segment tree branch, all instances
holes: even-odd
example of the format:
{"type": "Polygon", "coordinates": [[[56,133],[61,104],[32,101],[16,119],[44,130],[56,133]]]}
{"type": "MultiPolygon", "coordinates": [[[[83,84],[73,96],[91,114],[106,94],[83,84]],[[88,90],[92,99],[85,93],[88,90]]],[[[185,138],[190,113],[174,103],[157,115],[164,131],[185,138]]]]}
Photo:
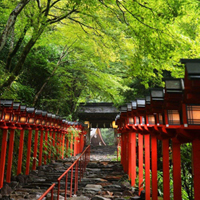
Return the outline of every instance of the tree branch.
{"type": "Polygon", "coordinates": [[[59,17],[53,19],[49,19],[48,18],[47,23],[52,24],[53,24],[60,21],[65,18],[66,18],[72,14],[72,13],[77,12],[75,13],[79,12],[75,10],[77,9],[73,8],[70,12],[59,17]]]}
{"type": "MultiPolygon", "coordinates": [[[[134,18],[139,22],[149,28],[157,31],[162,31],[149,25],[143,22],[131,12],[120,2],[118,1],[120,0],[116,0],[119,4],[117,4],[118,6],[120,4],[130,15],[134,18]]],[[[117,7],[121,8],[119,6],[117,7]]]]}
{"type": "Polygon", "coordinates": [[[21,0],[11,13],[4,29],[3,32],[0,37],[0,53],[6,43],[8,37],[12,28],[14,25],[16,21],[16,19],[19,14],[22,10],[29,2],[31,0],[21,0]]]}
{"type": "Polygon", "coordinates": [[[40,0],[37,0],[38,7],[41,11],[41,4],[40,0]]]}
{"type": "Polygon", "coordinates": [[[50,4],[51,0],[48,0],[46,9],[45,14],[45,16],[49,16],[48,15],[50,8],[50,4]]]}

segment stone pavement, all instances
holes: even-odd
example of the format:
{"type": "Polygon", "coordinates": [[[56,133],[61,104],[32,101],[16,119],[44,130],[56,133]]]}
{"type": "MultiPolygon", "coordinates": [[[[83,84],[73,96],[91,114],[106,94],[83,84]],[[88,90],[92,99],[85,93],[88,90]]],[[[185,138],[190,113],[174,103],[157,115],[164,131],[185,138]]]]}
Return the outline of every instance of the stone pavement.
{"type": "MultiPolygon", "coordinates": [[[[109,200],[144,199],[137,196],[137,191],[132,187],[127,179],[127,175],[124,173],[120,162],[114,161],[112,160],[116,159],[116,147],[110,146],[101,146],[99,147],[91,147],[91,160],[87,167],[84,177],[78,186],[78,190],[77,194],[72,197],[66,199],[75,200],[109,200]]],[[[52,184],[57,182],[57,178],[69,167],[78,156],[62,160],[53,161],[48,165],[44,165],[31,172],[29,176],[19,175],[13,179],[10,184],[4,184],[4,188],[1,189],[0,194],[0,200],[25,200],[23,199],[35,200],[39,198],[41,194],[49,188],[52,184]]],[[[62,192],[59,197],[60,200],[64,199],[62,192]]],[[[64,187],[65,183],[61,181],[61,188],[64,187]]],[[[50,200],[50,197],[47,197],[46,200],[50,200]]]]}

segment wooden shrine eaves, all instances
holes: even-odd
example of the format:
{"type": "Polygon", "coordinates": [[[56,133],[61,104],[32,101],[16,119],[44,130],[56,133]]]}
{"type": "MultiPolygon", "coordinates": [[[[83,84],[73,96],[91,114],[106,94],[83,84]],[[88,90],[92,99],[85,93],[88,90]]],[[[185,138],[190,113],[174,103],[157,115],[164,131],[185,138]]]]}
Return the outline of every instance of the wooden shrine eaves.
{"type": "Polygon", "coordinates": [[[116,116],[119,112],[117,108],[115,107],[114,107],[113,103],[89,103],[85,104],[80,104],[78,110],[78,116],[81,122],[82,121],[90,121],[90,124],[91,122],[93,128],[97,128],[95,127],[102,128],[110,128],[110,126],[115,119],[116,116]]]}

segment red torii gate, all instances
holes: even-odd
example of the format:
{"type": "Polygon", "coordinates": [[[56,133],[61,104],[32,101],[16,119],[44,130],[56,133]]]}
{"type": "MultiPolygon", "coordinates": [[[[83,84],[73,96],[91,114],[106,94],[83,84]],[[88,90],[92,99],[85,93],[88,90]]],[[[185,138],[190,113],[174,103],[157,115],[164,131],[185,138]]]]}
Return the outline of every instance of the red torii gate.
{"type": "Polygon", "coordinates": [[[150,180],[152,183],[152,200],[158,200],[157,169],[157,139],[162,140],[163,168],[163,190],[164,200],[170,200],[170,183],[169,160],[169,139],[172,143],[173,179],[174,197],[175,200],[182,200],[181,191],[181,160],[180,145],[183,143],[188,143],[192,142],[192,158],[193,172],[194,194],[194,200],[200,200],[200,153],[200,136],[198,132],[200,129],[200,59],[182,59],[181,62],[186,65],[184,83],[182,79],[169,79],[165,80],[165,89],[161,88],[151,89],[151,96],[145,99],[139,99],[124,107],[121,108],[121,114],[116,119],[116,123],[119,127],[118,130],[121,135],[121,162],[125,172],[127,172],[131,180],[131,185],[134,186],[136,177],[136,160],[138,157],[138,162],[139,172],[138,176],[139,182],[139,193],[141,192],[143,179],[143,149],[145,152],[145,190],[146,200],[150,200],[150,180]],[[138,134],[138,156],[136,153],[136,134],[138,134]],[[152,178],[150,179],[150,161],[151,159],[152,178]],[[144,141],[144,150],[143,147],[143,139],[144,141]]]}
{"type": "Polygon", "coordinates": [[[69,148],[74,151],[74,155],[81,153],[84,147],[84,136],[86,133],[84,129],[85,125],[81,123],[75,122],[69,122],[65,120],[61,117],[54,115],[45,111],[37,110],[34,108],[29,108],[11,100],[5,99],[0,99],[0,129],[2,129],[1,153],[0,164],[0,190],[3,186],[5,169],[6,163],[6,152],[8,155],[7,167],[6,176],[6,182],[10,183],[11,178],[11,174],[13,155],[13,151],[15,140],[15,131],[16,129],[20,130],[20,138],[18,150],[18,158],[17,175],[21,173],[22,163],[23,149],[24,145],[27,145],[27,150],[26,169],[25,174],[28,175],[30,168],[30,162],[32,141],[34,144],[33,161],[32,170],[35,170],[37,165],[37,151],[39,150],[38,166],[41,166],[43,162],[45,164],[52,159],[55,159],[53,152],[49,151],[47,156],[44,152],[48,149],[43,147],[43,144],[49,144],[56,148],[57,153],[59,157],[64,158],[64,148],[66,145],[66,150],[69,148]],[[79,131],[79,134],[74,136],[71,132],[71,143],[69,147],[69,141],[67,137],[65,137],[68,132],[70,126],[72,126],[79,131]],[[27,144],[24,144],[24,140],[25,130],[28,130],[28,139],[27,144]],[[35,132],[35,137],[33,141],[32,137],[32,133],[33,129],[35,132]],[[9,141],[9,148],[8,153],[7,150],[7,141],[9,141]],[[38,140],[40,145],[38,147],[38,140]]]}

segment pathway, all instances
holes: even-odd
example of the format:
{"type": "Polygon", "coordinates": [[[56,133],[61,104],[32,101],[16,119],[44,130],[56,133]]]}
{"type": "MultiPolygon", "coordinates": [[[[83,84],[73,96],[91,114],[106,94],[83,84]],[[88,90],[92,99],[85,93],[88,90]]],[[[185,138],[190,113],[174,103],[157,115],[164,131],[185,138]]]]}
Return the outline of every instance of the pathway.
{"type": "MultiPolygon", "coordinates": [[[[91,161],[88,165],[84,177],[78,187],[77,197],[76,195],[69,199],[76,200],[90,200],[88,199],[97,200],[112,200],[137,199],[141,199],[135,195],[136,193],[127,180],[127,175],[123,171],[122,167],[120,163],[112,160],[116,159],[116,147],[100,146],[102,147],[91,147],[91,161]]],[[[78,156],[63,160],[53,161],[51,164],[42,166],[37,168],[37,170],[31,172],[29,176],[20,175],[16,177],[10,184],[5,184],[5,185],[1,192],[0,200],[22,200],[27,199],[32,200],[36,200],[51,184],[56,182],[58,177],[67,169],[78,156]]],[[[60,200],[64,199],[61,192],[60,200]]],[[[66,184],[61,182],[61,183],[61,188],[66,184]]],[[[46,200],[50,200],[50,197],[47,197],[46,200]]]]}

